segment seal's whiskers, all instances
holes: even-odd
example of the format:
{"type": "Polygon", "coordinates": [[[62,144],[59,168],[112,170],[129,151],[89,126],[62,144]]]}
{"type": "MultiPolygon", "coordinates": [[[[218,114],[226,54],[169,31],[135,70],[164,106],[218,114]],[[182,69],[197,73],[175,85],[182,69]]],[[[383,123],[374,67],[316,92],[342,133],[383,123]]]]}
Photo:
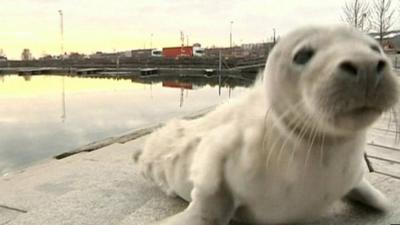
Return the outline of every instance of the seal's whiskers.
{"type": "Polygon", "coordinates": [[[310,136],[311,140],[309,147],[306,154],[305,161],[304,169],[306,170],[308,165],[309,159],[310,161],[310,156],[315,140],[316,137],[319,133],[318,125],[317,125],[319,121],[317,120],[322,120],[322,116],[319,116],[319,118],[315,118],[315,119],[317,123],[314,124],[313,122],[310,136]]]}
{"type": "MultiPolygon", "coordinates": [[[[301,126],[305,127],[303,123],[301,122],[303,122],[302,118],[300,118],[296,115],[293,116],[295,117],[295,121],[290,123],[293,123],[293,127],[289,126],[289,135],[287,135],[283,143],[282,144],[278,154],[277,159],[278,163],[280,162],[282,154],[285,150],[285,148],[288,142],[291,138],[291,135],[294,135],[297,129],[298,130],[301,126]]],[[[307,118],[310,119],[312,118],[307,118]]]]}
{"type": "MultiPolygon", "coordinates": [[[[276,138],[272,144],[273,145],[268,145],[268,149],[265,149],[268,151],[266,163],[266,167],[268,168],[269,166],[270,160],[277,144],[278,144],[279,140],[279,138],[276,138]]],[[[304,101],[300,101],[297,103],[292,107],[287,110],[279,116],[276,120],[276,121],[280,121],[285,117],[295,110],[296,110],[302,106],[303,102],[304,101]]],[[[301,121],[297,120],[297,117],[296,116],[295,118],[291,118],[291,123],[297,123],[301,121]]],[[[268,130],[272,130],[272,129],[277,127],[278,123],[276,123],[273,121],[271,125],[273,126],[268,130]]],[[[288,138],[288,137],[289,136],[285,137],[288,138]]]]}
{"type": "Polygon", "coordinates": [[[266,140],[267,138],[265,137],[268,137],[267,132],[270,130],[268,129],[267,131],[267,122],[270,111],[270,109],[269,107],[266,111],[265,118],[264,116],[263,131],[263,135],[262,146],[262,150],[265,151],[266,140]]]}
{"type": "MultiPolygon", "coordinates": [[[[302,140],[303,140],[305,135],[307,131],[306,126],[303,126],[311,121],[312,121],[313,117],[310,115],[306,115],[308,116],[304,119],[304,123],[300,130],[299,134],[298,135],[298,139],[300,143],[298,144],[302,144],[301,141],[302,140]]],[[[293,148],[289,159],[288,168],[291,165],[294,159],[294,156],[296,152],[296,150],[297,149],[293,148]]]]}

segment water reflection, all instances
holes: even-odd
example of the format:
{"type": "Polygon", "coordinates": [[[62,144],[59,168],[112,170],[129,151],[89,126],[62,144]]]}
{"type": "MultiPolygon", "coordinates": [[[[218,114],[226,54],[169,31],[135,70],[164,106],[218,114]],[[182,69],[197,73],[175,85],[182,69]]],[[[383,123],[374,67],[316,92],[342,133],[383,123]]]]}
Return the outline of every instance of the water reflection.
{"type": "Polygon", "coordinates": [[[63,123],[65,122],[66,116],[66,109],[65,94],[65,78],[63,75],[62,80],[62,93],[61,97],[62,101],[61,99],[62,105],[62,111],[61,118],[63,123]]]}
{"type": "Polygon", "coordinates": [[[218,95],[218,79],[199,77],[195,78],[185,77],[170,77],[163,79],[159,77],[135,78],[118,77],[100,78],[49,76],[33,76],[28,78],[19,76],[3,76],[0,85],[0,174],[20,168],[55,155],[78,147],[96,140],[126,132],[132,129],[196,111],[209,106],[217,104],[228,99],[232,90],[232,97],[242,92],[251,84],[251,80],[227,78],[221,85],[222,91],[221,96],[218,95]]]}
{"type": "Polygon", "coordinates": [[[28,75],[24,75],[23,77],[25,81],[30,81],[32,76],[28,75]]]}
{"type": "Polygon", "coordinates": [[[188,90],[193,90],[193,83],[189,83],[174,81],[170,81],[166,80],[168,81],[162,81],[162,86],[164,87],[175,88],[180,89],[180,98],[179,107],[181,107],[183,106],[184,98],[184,91],[186,88],[186,99],[188,96],[188,90]]]}

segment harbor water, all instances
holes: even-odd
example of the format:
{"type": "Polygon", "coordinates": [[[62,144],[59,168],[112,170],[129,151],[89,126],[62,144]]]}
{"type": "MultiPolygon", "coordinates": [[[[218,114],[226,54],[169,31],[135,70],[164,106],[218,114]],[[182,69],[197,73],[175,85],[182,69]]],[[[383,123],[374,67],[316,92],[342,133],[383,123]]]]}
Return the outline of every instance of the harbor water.
{"type": "Polygon", "coordinates": [[[44,76],[26,76],[10,75],[8,76],[0,76],[0,176],[36,163],[61,153],[72,150],[89,143],[127,132],[133,129],[167,120],[171,118],[185,115],[223,102],[243,92],[253,81],[247,80],[223,79],[220,86],[218,78],[199,77],[195,78],[186,77],[146,78],[135,79],[120,78],[69,77],[48,75],[44,76]]]}

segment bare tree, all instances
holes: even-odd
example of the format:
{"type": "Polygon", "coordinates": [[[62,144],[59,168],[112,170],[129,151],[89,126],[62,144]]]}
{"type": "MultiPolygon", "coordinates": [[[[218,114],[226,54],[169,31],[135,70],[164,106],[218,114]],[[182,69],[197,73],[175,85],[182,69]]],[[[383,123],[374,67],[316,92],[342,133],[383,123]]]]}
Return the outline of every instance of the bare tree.
{"type": "Polygon", "coordinates": [[[374,3],[372,11],[372,15],[371,20],[373,28],[378,34],[380,43],[382,44],[384,35],[392,28],[393,24],[393,20],[394,12],[395,12],[391,5],[392,4],[392,0],[375,0],[374,3]]]}
{"type": "Polygon", "coordinates": [[[369,5],[367,1],[365,0],[352,0],[346,2],[342,9],[343,9],[344,16],[342,18],[343,21],[356,28],[362,31],[368,31],[370,28],[370,21],[367,16],[369,15],[369,5]]]}

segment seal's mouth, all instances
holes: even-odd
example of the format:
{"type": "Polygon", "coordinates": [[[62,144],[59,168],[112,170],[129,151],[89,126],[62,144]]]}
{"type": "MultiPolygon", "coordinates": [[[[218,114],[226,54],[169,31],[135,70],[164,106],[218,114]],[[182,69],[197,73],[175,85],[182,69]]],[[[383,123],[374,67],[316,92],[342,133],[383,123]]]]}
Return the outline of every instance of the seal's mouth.
{"type": "Polygon", "coordinates": [[[384,111],[383,109],[375,106],[371,106],[363,105],[365,106],[360,106],[352,108],[337,114],[334,118],[333,123],[335,127],[340,128],[343,132],[343,130],[352,131],[357,131],[363,129],[367,127],[377,120],[381,115],[384,111]]]}
{"type": "Polygon", "coordinates": [[[377,107],[363,106],[362,107],[356,108],[350,111],[350,113],[355,114],[353,115],[367,114],[374,113],[372,114],[376,113],[378,114],[382,113],[382,110],[377,107]]]}
{"type": "Polygon", "coordinates": [[[373,116],[382,114],[383,110],[378,107],[368,106],[359,106],[361,107],[357,107],[342,113],[343,116],[351,116],[355,117],[364,116],[369,116],[367,115],[373,116]]]}

